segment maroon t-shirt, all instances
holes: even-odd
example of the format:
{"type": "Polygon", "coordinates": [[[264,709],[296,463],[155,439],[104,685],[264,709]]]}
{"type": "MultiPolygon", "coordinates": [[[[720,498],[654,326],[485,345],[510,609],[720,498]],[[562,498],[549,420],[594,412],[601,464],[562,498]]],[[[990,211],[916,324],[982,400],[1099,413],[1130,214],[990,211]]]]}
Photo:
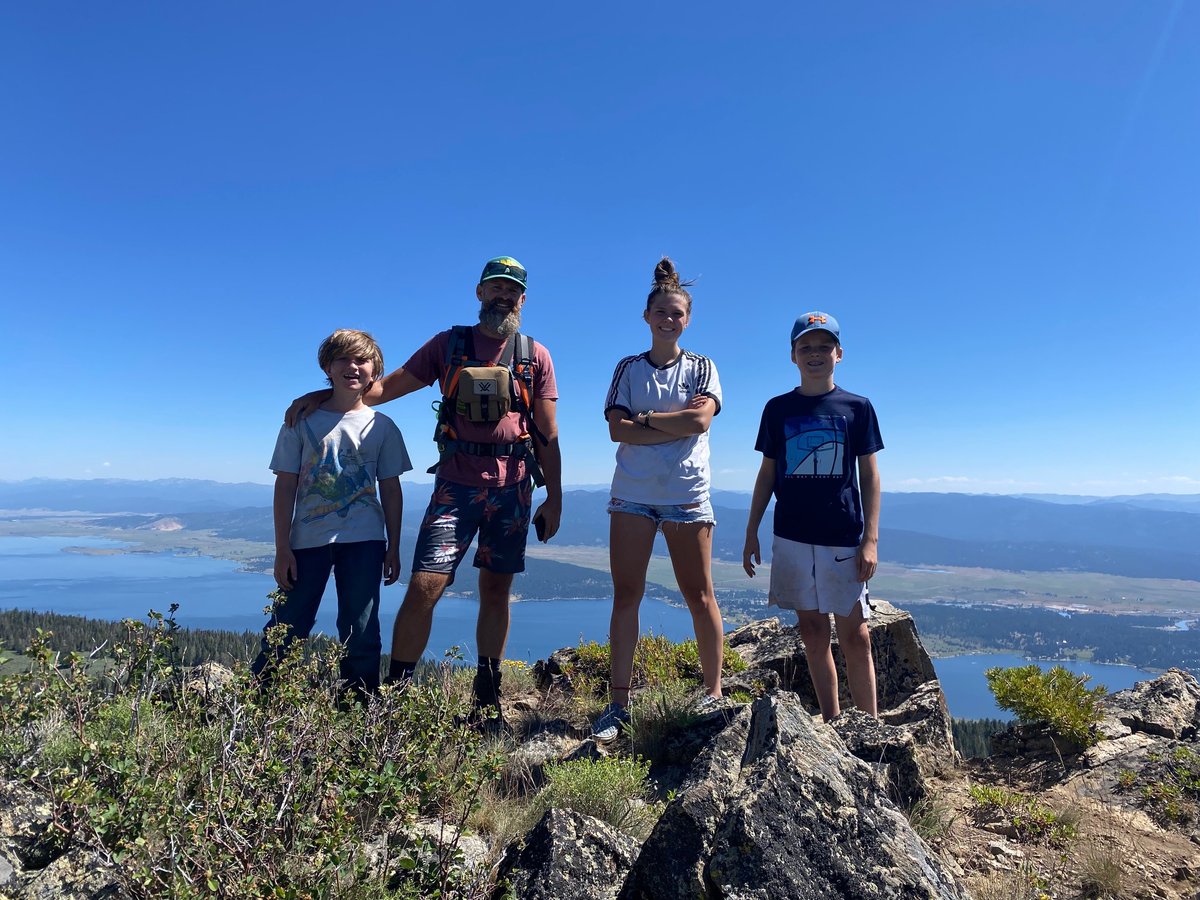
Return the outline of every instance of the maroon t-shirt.
{"type": "MultiPolygon", "coordinates": [[[[436,471],[439,476],[451,482],[474,486],[501,487],[518,483],[526,477],[526,467],[522,456],[494,457],[455,453],[436,471]]],[[[453,427],[460,440],[497,444],[513,443],[531,430],[523,415],[514,411],[498,421],[475,423],[453,413],[453,427]]],[[[403,365],[403,369],[428,386],[437,382],[445,367],[447,350],[451,332],[447,330],[436,335],[427,342],[403,365]]],[[[532,399],[557,400],[558,396],[552,360],[546,348],[533,340],[533,372],[532,399]]],[[[506,339],[488,337],[475,325],[472,337],[476,359],[482,364],[493,364],[499,359],[506,339]]]]}

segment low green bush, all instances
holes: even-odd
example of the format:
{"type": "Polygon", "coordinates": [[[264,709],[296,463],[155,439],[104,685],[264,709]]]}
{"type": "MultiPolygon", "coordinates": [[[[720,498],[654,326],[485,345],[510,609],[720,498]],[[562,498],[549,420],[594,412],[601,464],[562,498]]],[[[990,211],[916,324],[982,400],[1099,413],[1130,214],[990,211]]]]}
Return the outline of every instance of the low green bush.
{"type": "Polygon", "coordinates": [[[1124,770],[1118,774],[1118,788],[1126,791],[1137,788],[1142,805],[1152,817],[1165,826],[1189,826],[1200,820],[1200,754],[1185,746],[1177,746],[1167,753],[1155,752],[1147,755],[1147,765],[1139,772],[1124,770]]]}
{"type": "MultiPolygon", "coordinates": [[[[702,682],[702,673],[696,640],[688,639],[677,643],[661,635],[648,634],[640,637],[634,655],[633,681],[635,685],[647,686],[682,681],[698,684],[702,682]]],[[[609,673],[609,644],[585,640],[577,647],[572,678],[590,686],[597,686],[607,693],[609,673]]],[[[726,642],[723,653],[722,673],[726,675],[743,671],[747,668],[743,659],[726,642]]]]}
{"type": "Polygon", "coordinates": [[[387,896],[401,898],[464,896],[465,884],[456,841],[433,842],[409,826],[420,816],[448,822],[447,834],[459,834],[484,784],[496,778],[497,760],[481,747],[477,736],[453,724],[465,707],[446,679],[427,679],[400,692],[387,688],[365,705],[348,700],[337,678],[340,647],[294,645],[284,657],[265,691],[243,666],[220,688],[200,692],[187,687],[188,671],[179,665],[173,618],[152,614],[148,623],[127,622],[128,639],[109,649],[110,664],[97,671],[88,656],[55,654],[50,633],[39,633],[29,649],[30,667],[0,680],[0,776],[28,783],[51,802],[57,833],[68,834],[112,863],[125,895],[136,898],[387,896]]]}
{"type": "Polygon", "coordinates": [[[1101,702],[1107,691],[1105,686],[1085,687],[1091,676],[1074,674],[1059,665],[1045,671],[1032,664],[1024,667],[990,668],[985,673],[988,684],[999,706],[1014,713],[1022,723],[1046,722],[1054,733],[1084,747],[1091,746],[1101,740],[1096,727],[1102,717],[1101,702]]]}
{"type": "Polygon", "coordinates": [[[652,800],[648,784],[649,762],[636,757],[614,756],[596,759],[580,759],[548,764],[545,771],[547,784],[530,805],[531,824],[551,808],[568,809],[599,819],[639,839],[645,838],[662,812],[662,806],[652,800]]]}
{"type": "Polygon", "coordinates": [[[1017,840],[1031,842],[1044,840],[1055,846],[1062,846],[1078,836],[1078,814],[1058,813],[1033,797],[996,786],[974,785],[969,788],[969,795],[983,816],[999,816],[1005,827],[1017,840]]]}

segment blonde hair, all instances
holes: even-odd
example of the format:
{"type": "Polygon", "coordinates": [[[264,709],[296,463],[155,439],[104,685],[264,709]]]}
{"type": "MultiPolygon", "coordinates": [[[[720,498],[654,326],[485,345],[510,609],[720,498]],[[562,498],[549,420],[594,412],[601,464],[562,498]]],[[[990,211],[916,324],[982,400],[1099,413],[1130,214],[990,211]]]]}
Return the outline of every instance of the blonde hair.
{"type": "Polygon", "coordinates": [[[664,255],[656,266],[654,273],[654,282],[646,302],[646,311],[650,309],[655,298],[660,295],[673,295],[685,299],[687,312],[690,316],[692,304],[692,297],[685,287],[692,286],[694,280],[681,281],[673,262],[664,255]]]}
{"type": "MultiPolygon", "coordinates": [[[[322,371],[327,373],[334,360],[340,357],[361,357],[370,360],[373,364],[372,382],[382,378],[384,374],[384,362],[381,349],[370,334],[363,331],[348,329],[339,329],[327,337],[318,348],[318,362],[322,371]]],[[[327,377],[327,381],[332,384],[331,380],[327,377]]]]}

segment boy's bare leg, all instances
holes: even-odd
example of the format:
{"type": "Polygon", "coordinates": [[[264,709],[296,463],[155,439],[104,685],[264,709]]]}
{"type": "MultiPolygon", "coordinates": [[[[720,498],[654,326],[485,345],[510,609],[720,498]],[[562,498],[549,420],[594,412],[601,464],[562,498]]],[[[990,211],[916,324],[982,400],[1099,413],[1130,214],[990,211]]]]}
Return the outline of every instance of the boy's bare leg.
{"type": "Polygon", "coordinates": [[[510,622],[510,594],[514,575],[510,573],[498,573],[480,568],[479,573],[479,589],[480,605],[476,630],[477,651],[481,660],[485,658],[499,659],[503,658],[510,622]]]}
{"type": "Polygon", "coordinates": [[[431,629],[433,610],[451,580],[449,574],[422,571],[413,573],[410,579],[402,605],[397,614],[393,629],[391,659],[411,663],[418,661],[423,654],[428,643],[431,629]]]}
{"type": "Polygon", "coordinates": [[[718,698],[722,696],[721,675],[723,652],[723,624],[711,577],[711,560],[712,524],[694,523],[689,524],[665,522],[663,529],[677,582],[692,616],[704,681],[706,694],[718,698]]]}
{"type": "Polygon", "coordinates": [[[872,716],[877,717],[876,677],[873,661],[870,633],[860,605],[848,617],[834,616],[840,646],[846,663],[848,687],[855,706],[872,716]]]}
{"type": "Polygon", "coordinates": [[[623,706],[628,706],[634,655],[639,632],[638,610],[644,593],[647,568],[652,552],[657,527],[654,521],[646,517],[622,513],[610,513],[610,566],[614,589],[613,607],[610,622],[610,678],[611,700],[623,706]]]}
{"type": "Polygon", "coordinates": [[[831,630],[828,615],[816,611],[797,610],[798,625],[804,646],[810,674],[823,718],[827,722],[840,714],[837,684],[837,677],[831,647],[831,630]]]}

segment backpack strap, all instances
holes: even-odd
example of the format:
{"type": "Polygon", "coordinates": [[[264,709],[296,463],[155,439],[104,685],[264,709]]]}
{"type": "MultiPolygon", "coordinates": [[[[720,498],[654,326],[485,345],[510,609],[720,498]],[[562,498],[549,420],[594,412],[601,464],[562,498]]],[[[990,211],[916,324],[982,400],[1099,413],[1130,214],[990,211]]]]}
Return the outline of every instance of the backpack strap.
{"type": "Polygon", "coordinates": [[[458,379],[462,369],[472,361],[474,356],[473,335],[471,326],[456,325],[452,327],[447,343],[446,359],[440,378],[443,400],[453,397],[457,387],[458,379]]]}

